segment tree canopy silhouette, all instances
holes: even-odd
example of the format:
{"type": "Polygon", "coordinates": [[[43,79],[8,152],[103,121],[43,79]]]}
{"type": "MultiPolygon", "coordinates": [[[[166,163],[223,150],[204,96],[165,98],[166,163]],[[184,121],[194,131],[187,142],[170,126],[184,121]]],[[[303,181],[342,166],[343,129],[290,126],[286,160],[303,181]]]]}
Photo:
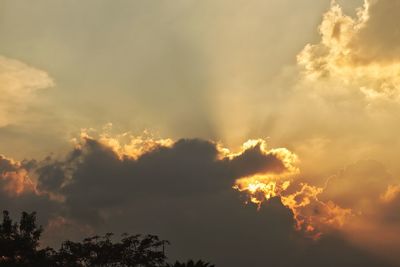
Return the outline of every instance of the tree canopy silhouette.
{"type": "Polygon", "coordinates": [[[216,266],[212,265],[209,263],[204,262],[200,260],[196,262],[195,262],[192,260],[191,260],[186,263],[182,263],[177,261],[175,264],[171,265],[172,264],[167,264],[167,267],[214,267],[216,266]]]}
{"type": "Polygon", "coordinates": [[[0,225],[0,262],[1,266],[25,266],[48,265],[48,260],[51,258],[52,250],[48,248],[44,249],[38,249],[39,245],[39,241],[43,228],[36,225],[36,213],[30,213],[23,212],[19,223],[13,222],[9,215],[9,211],[3,211],[3,219],[0,225]]]}
{"type": "Polygon", "coordinates": [[[124,235],[121,241],[115,243],[111,240],[112,234],[109,233],[104,236],[96,236],[84,239],[83,243],[77,242],[67,241],[62,244],[61,248],[55,255],[56,261],[58,266],[80,267],[83,266],[145,266],[154,267],[165,266],[166,257],[164,253],[164,247],[168,242],[160,239],[156,236],[150,235],[145,236],[137,235],[124,235]]]}
{"type": "Polygon", "coordinates": [[[13,222],[8,211],[3,211],[3,219],[0,225],[0,267],[9,267],[13,266],[20,267],[95,267],[215,267],[202,261],[195,262],[191,261],[184,263],[177,262],[173,265],[166,263],[165,246],[170,243],[165,240],[160,240],[157,236],[151,235],[132,235],[124,234],[119,241],[114,241],[113,234],[109,233],[103,236],[95,236],[84,239],[82,242],[64,241],[58,251],[51,248],[40,248],[39,244],[40,237],[43,231],[43,227],[36,225],[36,213],[29,213],[23,212],[19,222],[13,222]]]}

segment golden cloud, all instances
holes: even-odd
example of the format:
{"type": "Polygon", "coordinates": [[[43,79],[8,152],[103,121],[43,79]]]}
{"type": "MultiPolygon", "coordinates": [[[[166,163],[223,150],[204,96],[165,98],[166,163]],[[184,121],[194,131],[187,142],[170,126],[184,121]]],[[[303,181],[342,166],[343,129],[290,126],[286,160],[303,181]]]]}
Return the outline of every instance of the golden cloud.
{"type": "Polygon", "coordinates": [[[12,197],[16,197],[22,194],[27,192],[31,192],[36,193],[36,185],[34,181],[29,177],[29,172],[26,168],[22,166],[21,162],[9,158],[3,157],[5,156],[0,155],[0,189],[8,195],[12,197]]]}
{"type": "Polygon", "coordinates": [[[400,39],[397,9],[400,9],[398,1],[384,0],[365,0],[363,7],[359,8],[355,18],[345,15],[340,5],[333,1],[330,9],[324,16],[319,29],[321,37],[321,42],[317,44],[308,44],[297,57],[298,62],[304,69],[304,79],[310,81],[325,80],[335,84],[339,87],[349,88],[352,90],[357,89],[369,99],[386,98],[399,100],[400,80],[400,50],[397,45],[400,39]]]}
{"type": "Polygon", "coordinates": [[[0,127],[12,123],[19,118],[28,105],[33,102],[36,91],[54,86],[54,82],[46,72],[30,66],[20,61],[0,56],[0,127]]]}

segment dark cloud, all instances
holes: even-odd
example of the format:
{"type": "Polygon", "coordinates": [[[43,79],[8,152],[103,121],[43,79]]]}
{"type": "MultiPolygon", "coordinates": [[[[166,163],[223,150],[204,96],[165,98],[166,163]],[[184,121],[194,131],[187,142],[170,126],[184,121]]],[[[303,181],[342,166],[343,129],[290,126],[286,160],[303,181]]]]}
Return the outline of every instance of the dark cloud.
{"type": "Polygon", "coordinates": [[[17,162],[3,156],[0,156],[0,209],[3,210],[7,209],[12,211],[15,213],[19,213],[23,211],[30,211],[39,210],[41,214],[40,218],[42,223],[46,223],[59,208],[59,204],[51,200],[48,195],[41,195],[36,192],[33,183],[28,174],[29,170],[34,169],[36,165],[36,161],[29,161],[17,162]]]}
{"type": "Polygon", "coordinates": [[[13,161],[1,155],[0,156],[0,173],[3,173],[11,171],[16,171],[18,168],[13,161]]]}
{"type": "MultiPolygon", "coordinates": [[[[176,259],[199,258],[212,261],[219,266],[239,267],[246,266],[258,267],[271,266],[368,266],[385,267],[390,265],[348,243],[339,233],[328,234],[318,241],[304,237],[302,233],[296,231],[292,212],[282,204],[280,198],[276,197],[263,204],[259,211],[257,206],[251,204],[245,205],[244,200],[232,187],[235,179],[247,175],[266,172],[282,174],[290,171],[275,152],[266,151],[259,145],[252,146],[241,153],[229,156],[224,155],[215,143],[197,139],[182,139],[169,146],[159,146],[134,158],[116,152],[110,147],[94,139],[88,138],[80,147],[73,150],[63,160],[48,158],[43,161],[25,161],[26,166],[30,166],[30,174],[37,183],[38,192],[26,191],[12,198],[4,194],[0,195],[1,207],[13,210],[37,210],[40,217],[53,222],[49,226],[57,238],[67,238],[73,235],[73,229],[83,235],[82,230],[87,226],[95,232],[108,232],[153,233],[171,241],[168,253],[172,260],[176,259]],[[60,228],[53,228],[58,224],[60,228]]],[[[24,164],[16,165],[11,161],[2,158],[2,169],[13,171],[24,168],[24,164]]],[[[52,242],[58,241],[47,237],[52,242]]]]}
{"type": "Polygon", "coordinates": [[[59,162],[54,162],[51,164],[45,165],[41,167],[39,167],[36,171],[38,174],[40,178],[39,189],[41,190],[52,191],[56,191],[61,187],[63,182],[66,179],[65,174],[63,167],[63,164],[59,162]]]}
{"type": "Polygon", "coordinates": [[[166,147],[160,146],[136,159],[126,156],[120,156],[110,148],[93,139],[87,139],[81,149],[73,151],[65,161],[47,161],[36,171],[38,175],[39,188],[59,193],[64,196],[67,207],[80,218],[82,216],[93,221],[100,221],[100,210],[119,206],[142,198],[165,197],[185,197],[191,195],[202,195],[215,194],[231,188],[235,179],[247,175],[268,171],[276,173],[282,173],[287,171],[285,166],[277,156],[271,153],[266,153],[257,145],[232,158],[222,157],[215,144],[207,141],[196,139],[183,139],[174,143],[172,147],[166,147]]]}
{"type": "Polygon", "coordinates": [[[257,144],[257,145],[246,150],[238,157],[233,158],[230,162],[231,167],[235,177],[242,177],[251,175],[257,173],[281,173],[287,171],[285,165],[280,158],[278,158],[276,154],[270,153],[268,154],[262,153],[261,143],[257,144]]]}

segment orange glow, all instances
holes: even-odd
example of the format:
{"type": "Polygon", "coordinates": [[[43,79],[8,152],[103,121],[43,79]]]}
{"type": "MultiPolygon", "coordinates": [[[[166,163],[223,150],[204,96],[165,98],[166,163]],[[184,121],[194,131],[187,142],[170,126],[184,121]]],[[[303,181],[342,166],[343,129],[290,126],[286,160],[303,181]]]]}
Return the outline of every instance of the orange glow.
{"type": "Polygon", "coordinates": [[[232,159],[241,155],[247,150],[257,147],[259,148],[261,153],[265,155],[272,155],[279,159],[284,166],[286,174],[294,174],[300,172],[295,164],[299,161],[297,155],[285,148],[268,149],[266,140],[260,139],[251,139],[243,143],[243,144],[238,152],[233,152],[229,149],[224,147],[220,143],[216,144],[219,154],[219,158],[221,159],[225,158],[232,159]]]}
{"type": "Polygon", "coordinates": [[[0,181],[2,186],[2,190],[11,196],[18,196],[26,192],[36,192],[36,185],[30,178],[27,171],[23,168],[21,168],[20,163],[12,160],[9,160],[11,164],[15,165],[15,170],[11,171],[6,171],[0,174],[0,181]]]}
{"type": "Polygon", "coordinates": [[[289,178],[282,177],[259,175],[249,177],[245,177],[237,180],[233,188],[240,192],[244,192],[248,197],[247,203],[251,202],[257,205],[260,210],[262,204],[266,202],[273,197],[280,197],[282,204],[292,211],[295,222],[295,228],[299,231],[303,231],[307,235],[314,239],[318,239],[322,234],[323,229],[330,227],[338,228],[343,226],[347,218],[352,215],[351,209],[344,209],[330,201],[326,202],[321,201],[317,198],[323,192],[323,188],[309,185],[305,183],[295,186],[289,178]],[[300,187],[294,191],[292,187],[300,187]]]}
{"type": "Polygon", "coordinates": [[[273,176],[253,176],[249,177],[242,178],[237,180],[233,188],[241,192],[245,192],[249,194],[251,202],[256,204],[260,207],[263,202],[268,200],[272,198],[272,197],[281,196],[284,191],[287,190],[290,185],[290,181],[281,181],[277,179],[273,176]]]}
{"type": "Polygon", "coordinates": [[[128,132],[120,134],[113,135],[108,132],[112,129],[112,124],[108,124],[104,127],[107,127],[103,133],[99,133],[94,129],[82,129],[80,135],[79,139],[74,139],[72,140],[78,148],[86,140],[95,140],[99,142],[103,145],[112,149],[120,158],[127,157],[135,159],[139,158],[142,155],[161,147],[171,147],[174,142],[172,139],[163,139],[155,137],[147,131],[144,131],[142,135],[134,135],[128,132]]]}
{"type": "Polygon", "coordinates": [[[389,185],[386,192],[383,194],[382,194],[380,198],[383,203],[389,203],[396,199],[399,195],[400,193],[400,185],[389,185]]]}
{"type": "Polygon", "coordinates": [[[265,153],[267,153],[268,152],[267,147],[265,140],[259,139],[250,139],[242,144],[240,148],[239,152],[233,152],[229,149],[223,146],[221,143],[217,144],[217,148],[220,154],[221,154],[221,158],[229,158],[231,159],[241,155],[244,151],[253,148],[257,146],[259,146],[261,151],[265,153]]]}
{"type": "Polygon", "coordinates": [[[37,178],[34,172],[31,172],[24,167],[20,161],[17,161],[0,155],[0,159],[7,160],[12,167],[12,170],[7,170],[0,173],[0,190],[12,197],[18,197],[24,194],[32,193],[36,195],[44,195],[48,196],[52,200],[62,202],[65,200],[63,196],[58,194],[38,189],[37,178]]]}

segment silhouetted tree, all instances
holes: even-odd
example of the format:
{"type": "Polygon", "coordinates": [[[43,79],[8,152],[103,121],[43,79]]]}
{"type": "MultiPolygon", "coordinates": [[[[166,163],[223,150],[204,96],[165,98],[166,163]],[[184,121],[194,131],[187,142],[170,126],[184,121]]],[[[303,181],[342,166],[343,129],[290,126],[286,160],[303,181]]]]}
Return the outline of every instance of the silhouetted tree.
{"type": "Polygon", "coordinates": [[[68,267],[99,266],[143,267],[155,267],[164,266],[166,258],[164,251],[164,247],[168,242],[160,239],[156,236],[150,235],[145,236],[137,235],[124,235],[120,242],[113,243],[111,239],[112,234],[110,233],[102,237],[96,236],[84,239],[83,243],[68,241],[64,242],[60,250],[56,256],[57,265],[68,267]]]}
{"type": "Polygon", "coordinates": [[[182,263],[177,261],[176,263],[172,265],[168,264],[167,267],[214,267],[216,266],[212,265],[209,263],[204,262],[200,260],[196,262],[195,262],[192,260],[189,261],[185,263],[182,263]]]}
{"type": "Polygon", "coordinates": [[[164,240],[160,240],[157,236],[151,235],[130,235],[124,234],[120,240],[116,242],[112,241],[113,234],[109,233],[103,236],[96,236],[84,239],[82,242],[77,242],[67,241],[63,242],[61,248],[57,251],[50,248],[40,249],[39,244],[40,237],[43,231],[42,227],[36,225],[36,213],[30,213],[23,212],[19,222],[13,222],[9,215],[8,211],[3,211],[3,219],[0,225],[0,267],[113,267],[215,267],[199,260],[196,264],[192,261],[185,263],[181,263],[177,262],[172,265],[166,263],[165,246],[170,243],[164,240]]]}
{"type": "Polygon", "coordinates": [[[40,236],[43,230],[42,227],[38,227],[36,224],[36,213],[29,213],[23,212],[19,223],[13,222],[9,215],[8,211],[3,211],[3,219],[0,225],[0,266],[40,266],[50,264],[49,260],[50,260],[54,252],[51,248],[42,249],[38,249],[40,236]]]}

